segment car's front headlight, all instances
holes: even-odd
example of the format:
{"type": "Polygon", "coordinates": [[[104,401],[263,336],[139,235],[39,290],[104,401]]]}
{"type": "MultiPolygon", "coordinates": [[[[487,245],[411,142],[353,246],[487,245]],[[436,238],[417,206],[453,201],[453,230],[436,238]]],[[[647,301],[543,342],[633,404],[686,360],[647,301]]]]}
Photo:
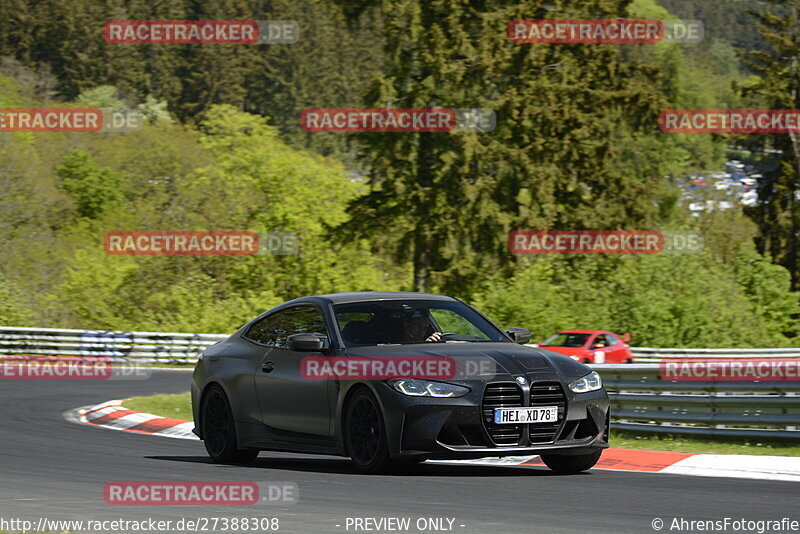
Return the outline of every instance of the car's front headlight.
{"type": "Polygon", "coordinates": [[[388,381],[389,385],[398,392],[411,396],[426,397],[437,397],[441,398],[448,397],[462,397],[471,390],[467,387],[447,383],[423,380],[405,379],[388,381]]]}
{"type": "Polygon", "coordinates": [[[598,390],[602,388],[602,381],[600,376],[595,370],[589,374],[569,384],[569,388],[574,392],[579,393],[584,393],[598,390]]]}

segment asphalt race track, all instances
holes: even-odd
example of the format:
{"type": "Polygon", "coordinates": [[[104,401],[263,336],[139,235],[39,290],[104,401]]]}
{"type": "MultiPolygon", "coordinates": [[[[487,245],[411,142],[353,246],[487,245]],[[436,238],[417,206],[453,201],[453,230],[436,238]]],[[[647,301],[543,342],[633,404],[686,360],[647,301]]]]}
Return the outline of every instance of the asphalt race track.
{"type": "Polygon", "coordinates": [[[280,532],[345,533],[346,517],[410,517],[412,526],[420,518],[454,518],[453,532],[488,534],[498,532],[653,532],[652,521],[657,517],[664,520],[666,533],[673,518],[719,520],[726,517],[777,520],[795,515],[799,485],[787,482],[604,471],[598,470],[575,476],[554,476],[545,468],[424,464],[404,476],[364,476],[355,473],[346,459],[263,452],[253,466],[220,466],[208,462],[201,442],[135,434],[76,424],[63,418],[64,411],[116,398],[155,393],[188,392],[189,372],[163,370],[144,381],[0,381],[0,519],[22,519],[131,520],[212,517],[279,517],[280,532]],[[174,481],[242,480],[295,482],[300,488],[299,503],[287,505],[221,506],[109,506],[103,500],[103,487],[106,482],[131,480],[174,481]]]}

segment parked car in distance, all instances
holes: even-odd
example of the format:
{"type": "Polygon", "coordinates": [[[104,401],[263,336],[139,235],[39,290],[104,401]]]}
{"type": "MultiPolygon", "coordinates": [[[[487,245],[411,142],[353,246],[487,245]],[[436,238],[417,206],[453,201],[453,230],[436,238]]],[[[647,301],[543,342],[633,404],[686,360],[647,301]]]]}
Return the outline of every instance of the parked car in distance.
{"type": "Polygon", "coordinates": [[[571,330],[559,332],[538,345],[538,347],[565,355],[577,361],[584,363],[633,363],[633,356],[627,343],[630,341],[630,335],[597,330],[571,330]]]}

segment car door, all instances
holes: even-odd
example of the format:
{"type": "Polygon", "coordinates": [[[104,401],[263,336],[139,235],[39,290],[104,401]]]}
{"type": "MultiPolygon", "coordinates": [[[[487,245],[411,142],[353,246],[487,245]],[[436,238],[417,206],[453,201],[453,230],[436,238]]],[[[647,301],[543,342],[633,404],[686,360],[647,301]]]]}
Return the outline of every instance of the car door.
{"type": "Polygon", "coordinates": [[[322,311],[313,305],[301,305],[276,312],[269,319],[265,328],[268,346],[255,374],[255,387],[263,422],[274,433],[287,432],[300,433],[321,437],[330,436],[331,411],[329,394],[331,385],[330,380],[311,380],[303,377],[300,364],[304,357],[322,357],[322,352],[294,352],[288,348],[287,338],[293,334],[310,333],[328,337],[328,330],[322,311]]]}
{"type": "Polygon", "coordinates": [[[625,363],[627,356],[626,346],[615,334],[606,334],[605,336],[608,342],[610,348],[610,352],[607,356],[607,363],[625,363]]]}
{"type": "Polygon", "coordinates": [[[609,346],[609,342],[605,334],[597,334],[591,342],[589,346],[592,363],[599,364],[609,363],[608,360],[613,348],[609,346]],[[598,344],[602,344],[602,347],[598,347],[598,344]]]}

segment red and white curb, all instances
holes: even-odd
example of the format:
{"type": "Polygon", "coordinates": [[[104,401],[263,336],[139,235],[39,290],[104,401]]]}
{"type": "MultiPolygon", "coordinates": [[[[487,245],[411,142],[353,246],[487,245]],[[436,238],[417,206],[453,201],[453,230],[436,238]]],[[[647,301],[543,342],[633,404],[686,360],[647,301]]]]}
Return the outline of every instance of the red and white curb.
{"type": "MultiPolygon", "coordinates": [[[[618,471],[639,472],[790,481],[800,482],[800,457],[736,455],[701,454],[612,448],[604,451],[601,458],[593,469],[618,471]]],[[[121,405],[125,400],[112,400],[97,405],[72,411],[73,416],[69,418],[81,423],[118,430],[182,439],[199,440],[192,432],[194,423],[130,410],[121,405]]],[[[445,464],[449,463],[500,466],[544,466],[538,456],[522,456],[518,457],[486,458],[471,460],[445,460],[432,462],[445,464]]]]}
{"type": "MultiPolygon", "coordinates": [[[[660,473],[700,476],[742,478],[791,481],[800,482],[800,457],[700,454],[612,448],[604,451],[600,459],[593,469],[620,471],[660,473]]],[[[538,456],[525,457],[485,458],[474,460],[459,461],[456,463],[471,463],[479,465],[499,465],[545,466],[538,456]]]]}
{"type": "Polygon", "coordinates": [[[200,439],[192,433],[194,423],[181,420],[161,417],[156,415],[132,411],[122,406],[123,400],[112,400],[94,406],[83,408],[77,410],[75,419],[81,423],[113,429],[182,439],[200,439]]]}

